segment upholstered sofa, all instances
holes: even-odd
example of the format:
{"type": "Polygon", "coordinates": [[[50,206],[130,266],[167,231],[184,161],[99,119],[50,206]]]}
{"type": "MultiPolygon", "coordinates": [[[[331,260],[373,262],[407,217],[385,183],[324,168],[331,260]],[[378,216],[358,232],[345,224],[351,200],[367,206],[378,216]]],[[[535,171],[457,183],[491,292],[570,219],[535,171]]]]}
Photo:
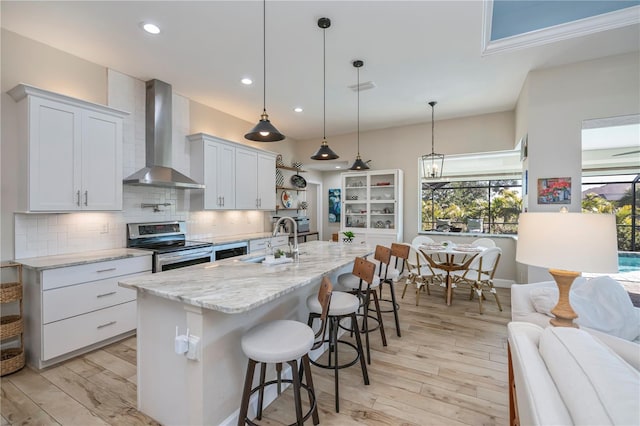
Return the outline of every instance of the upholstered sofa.
{"type": "MultiPolygon", "coordinates": [[[[629,345],[629,342],[640,343],[640,309],[633,306],[624,288],[616,281],[609,277],[605,276],[591,279],[577,278],[573,284],[570,296],[570,301],[578,316],[576,323],[582,328],[605,342],[608,346],[615,346],[622,353],[630,353],[624,357],[627,361],[639,363],[636,367],[640,369],[639,352],[639,345],[629,345]]],[[[557,301],[557,286],[554,280],[530,284],[513,284],[511,290],[512,320],[532,323],[544,327],[550,326],[549,321],[551,317],[550,311],[557,301]]]]}
{"type": "Polygon", "coordinates": [[[625,361],[615,349],[605,344],[592,334],[580,329],[561,327],[541,327],[532,323],[512,322],[508,324],[509,360],[510,408],[511,424],[530,425],[640,425],[640,370],[625,361]]]}

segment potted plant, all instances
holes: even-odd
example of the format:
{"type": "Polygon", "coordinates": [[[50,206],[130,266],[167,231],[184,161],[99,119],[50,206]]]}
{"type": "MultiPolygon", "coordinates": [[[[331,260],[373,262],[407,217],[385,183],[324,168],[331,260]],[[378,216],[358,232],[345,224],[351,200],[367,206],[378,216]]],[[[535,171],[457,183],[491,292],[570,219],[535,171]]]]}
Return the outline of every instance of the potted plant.
{"type": "Polygon", "coordinates": [[[343,234],[345,238],[343,238],[343,241],[346,243],[351,243],[355,235],[352,231],[344,231],[343,234]]]}

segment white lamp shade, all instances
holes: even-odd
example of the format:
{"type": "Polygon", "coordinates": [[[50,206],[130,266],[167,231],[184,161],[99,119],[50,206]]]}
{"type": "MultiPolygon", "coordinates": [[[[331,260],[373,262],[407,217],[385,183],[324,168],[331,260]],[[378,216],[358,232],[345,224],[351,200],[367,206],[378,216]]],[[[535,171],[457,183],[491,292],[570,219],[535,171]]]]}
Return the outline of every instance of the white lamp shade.
{"type": "Polygon", "coordinates": [[[521,263],[540,267],[579,272],[606,273],[613,273],[618,272],[617,239],[616,234],[615,216],[611,214],[571,213],[524,213],[519,216],[516,261],[521,263]]]}

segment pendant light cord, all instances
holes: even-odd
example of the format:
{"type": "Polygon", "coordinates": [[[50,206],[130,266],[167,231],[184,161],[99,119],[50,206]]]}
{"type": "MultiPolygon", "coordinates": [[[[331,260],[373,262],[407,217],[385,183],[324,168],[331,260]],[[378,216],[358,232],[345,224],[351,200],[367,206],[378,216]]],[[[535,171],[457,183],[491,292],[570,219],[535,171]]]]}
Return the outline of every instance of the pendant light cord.
{"type": "Polygon", "coordinates": [[[263,111],[266,115],[266,0],[263,0],[263,111]]]}
{"type": "Polygon", "coordinates": [[[431,105],[432,109],[432,154],[435,154],[434,147],[434,105],[431,105]]]}
{"type": "Polygon", "coordinates": [[[326,140],[326,28],[323,28],[323,140],[326,140]]]}
{"type": "Polygon", "coordinates": [[[359,99],[360,89],[360,69],[361,68],[357,67],[357,154],[358,158],[360,156],[359,149],[359,138],[360,134],[359,121],[360,97],[359,99]]]}

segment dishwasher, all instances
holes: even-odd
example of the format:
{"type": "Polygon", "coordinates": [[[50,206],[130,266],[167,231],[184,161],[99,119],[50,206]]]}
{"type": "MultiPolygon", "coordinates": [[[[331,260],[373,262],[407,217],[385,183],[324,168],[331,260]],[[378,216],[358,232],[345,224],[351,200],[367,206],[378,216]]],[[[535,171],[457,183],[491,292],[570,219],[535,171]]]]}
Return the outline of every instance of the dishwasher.
{"type": "Polygon", "coordinates": [[[248,245],[247,241],[242,241],[226,244],[214,245],[213,250],[213,257],[214,261],[217,260],[227,259],[232,257],[241,256],[247,254],[248,250],[248,245]]]}

